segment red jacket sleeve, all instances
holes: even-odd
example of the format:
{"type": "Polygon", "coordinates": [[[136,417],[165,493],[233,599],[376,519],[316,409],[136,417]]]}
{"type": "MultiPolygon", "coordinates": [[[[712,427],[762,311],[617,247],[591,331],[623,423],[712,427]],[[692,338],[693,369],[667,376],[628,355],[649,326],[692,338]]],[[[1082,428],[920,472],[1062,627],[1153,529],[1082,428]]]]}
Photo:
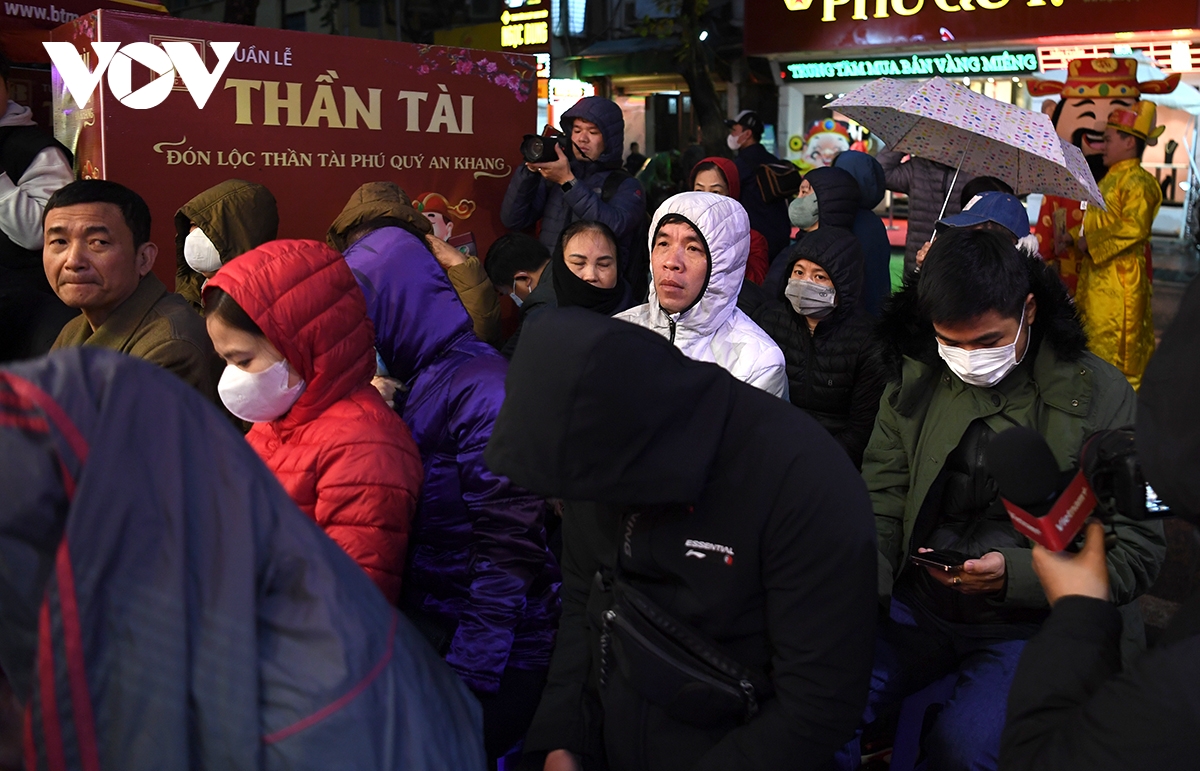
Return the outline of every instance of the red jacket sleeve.
{"type": "Polygon", "coordinates": [[[409,528],[415,509],[422,477],[422,469],[415,445],[405,428],[403,436],[373,440],[364,438],[331,446],[323,452],[318,465],[315,520],[336,543],[364,569],[392,604],[396,604],[400,598],[401,580],[407,551],[409,528]]]}
{"type": "Polygon", "coordinates": [[[750,248],[745,277],[754,284],[761,285],[767,275],[770,259],[768,243],[765,237],[756,230],[750,230],[750,248]]]}

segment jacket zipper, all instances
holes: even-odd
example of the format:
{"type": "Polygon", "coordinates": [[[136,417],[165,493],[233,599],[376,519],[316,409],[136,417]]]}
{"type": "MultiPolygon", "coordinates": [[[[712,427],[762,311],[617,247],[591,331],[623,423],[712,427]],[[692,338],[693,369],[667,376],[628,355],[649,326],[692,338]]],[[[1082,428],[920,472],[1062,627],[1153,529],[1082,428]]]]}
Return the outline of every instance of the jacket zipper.
{"type": "Polygon", "coordinates": [[[669,342],[673,344],[675,340],[676,334],[676,322],[668,314],[667,319],[669,326],[669,342]]]}
{"type": "Polygon", "coordinates": [[[746,712],[743,719],[747,721],[755,716],[759,709],[754,685],[748,680],[744,678],[739,681],[736,687],[708,675],[667,654],[637,630],[613,608],[604,614],[605,630],[601,637],[602,660],[601,676],[605,682],[611,669],[605,654],[611,650],[611,625],[619,626],[641,644],[655,653],[659,658],[670,661],[689,676],[738,697],[745,704],[746,712]]]}

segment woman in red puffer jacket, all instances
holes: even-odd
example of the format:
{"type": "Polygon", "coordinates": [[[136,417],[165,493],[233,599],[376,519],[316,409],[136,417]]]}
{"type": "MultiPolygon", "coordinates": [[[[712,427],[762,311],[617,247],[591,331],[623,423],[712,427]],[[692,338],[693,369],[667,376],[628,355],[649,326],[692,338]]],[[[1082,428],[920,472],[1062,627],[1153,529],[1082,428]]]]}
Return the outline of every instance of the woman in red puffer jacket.
{"type": "Polygon", "coordinates": [[[280,240],[256,248],[223,266],[204,288],[207,327],[216,349],[227,365],[217,390],[231,413],[254,424],[246,438],[299,506],[368,573],[392,604],[399,599],[409,530],[423,474],[417,448],[405,423],[386,404],[370,382],[375,372],[374,335],[362,293],[341,254],[316,241],[280,240]]]}

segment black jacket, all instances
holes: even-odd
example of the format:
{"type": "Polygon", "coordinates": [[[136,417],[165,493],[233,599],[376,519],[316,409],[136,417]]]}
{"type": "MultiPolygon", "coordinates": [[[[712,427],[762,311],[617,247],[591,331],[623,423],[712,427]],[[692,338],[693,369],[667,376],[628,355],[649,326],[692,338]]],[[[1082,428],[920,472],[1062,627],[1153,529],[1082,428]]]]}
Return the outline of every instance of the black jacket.
{"type": "MultiPolygon", "coordinates": [[[[833,227],[845,230],[852,230],[860,206],[861,191],[853,175],[841,168],[826,167],[811,170],[805,177],[809,182],[817,198],[818,216],[818,231],[825,227],[833,227]]],[[[770,298],[780,296],[791,269],[785,270],[785,259],[790,252],[772,251],[772,262],[763,286],[770,298]]],[[[811,234],[800,231],[792,248],[811,234]]]]}
{"type": "Polygon", "coordinates": [[[741,189],[740,202],[746,210],[749,217],[751,229],[759,231],[767,240],[770,254],[774,255],[786,247],[790,238],[791,226],[787,212],[787,200],[782,200],[769,203],[765,202],[755,178],[758,169],[765,164],[780,164],[785,162],[768,152],[761,144],[755,143],[738,151],[735,163],[738,169],[741,189]]]}
{"type": "Polygon", "coordinates": [[[1178,611],[1160,643],[1122,671],[1120,641],[1122,618],[1114,604],[1080,595],[1061,598],[1038,635],[1026,646],[1008,697],[1008,721],[1001,739],[999,771],[1115,771],[1195,768],[1200,751],[1200,595],[1195,595],[1178,611]]]}
{"type": "Polygon", "coordinates": [[[904,193],[908,196],[908,214],[905,256],[905,273],[911,273],[915,265],[916,254],[924,243],[932,236],[935,224],[941,218],[948,217],[961,212],[960,202],[962,189],[973,177],[966,173],[955,174],[955,168],[923,158],[913,156],[902,162],[905,153],[886,151],[876,157],[886,173],[887,190],[904,193]],[[952,183],[954,188],[946,198],[952,183]]]}
{"type": "MultiPolygon", "coordinates": [[[[1084,597],[1065,597],[1058,602],[1039,634],[1027,645],[1008,697],[1008,723],[1002,738],[999,768],[1026,771],[1053,771],[1195,768],[1200,750],[1200,592],[1183,604],[1155,647],[1122,670],[1119,640],[1122,617],[1111,603],[1084,597]]],[[[1184,297],[1177,316],[1146,371],[1139,394],[1137,425],[1138,454],[1147,480],[1178,516],[1196,525],[1200,520],[1200,486],[1196,472],[1200,459],[1195,427],[1200,413],[1195,391],[1200,365],[1195,346],[1200,327],[1200,284],[1193,283],[1184,297]]]]}
{"type": "Polygon", "coordinates": [[[875,548],[869,505],[860,476],[809,416],[734,378],[716,365],[689,360],[665,339],[649,331],[573,308],[543,312],[529,323],[509,372],[506,398],[485,456],[492,470],[544,495],[624,507],[600,513],[573,535],[564,519],[564,628],[551,665],[550,687],[530,733],[527,750],[568,749],[583,755],[587,766],[626,769],[820,769],[853,733],[864,706],[873,646],[875,548]],[[614,550],[627,580],[672,614],[701,632],[744,665],[769,674],[776,693],[749,724],[701,728],[674,721],[614,668],[603,690],[597,687],[594,663],[599,647],[598,613],[605,608],[605,591],[592,583],[595,568],[614,559],[614,550]],[[598,718],[603,721],[603,754],[586,741],[598,718]]]}
{"type": "Polygon", "coordinates": [[[856,466],[861,466],[863,452],[871,435],[885,382],[885,375],[874,332],[874,320],[862,307],[859,298],[863,277],[863,255],[857,239],[849,232],[839,228],[822,226],[798,243],[783,261],[786,265],[785,275],[790,276],[792,267],[800,259],[810,260],[825,269],[834,283],[838,304],[831,316],[818,324],[814,332],[810,334],[806,318],[797,313],[781,292],[779,304],[762,305],[753,318],[782,349],[786,361],[791,403],[810,413],[841,444],[856,466]]]}

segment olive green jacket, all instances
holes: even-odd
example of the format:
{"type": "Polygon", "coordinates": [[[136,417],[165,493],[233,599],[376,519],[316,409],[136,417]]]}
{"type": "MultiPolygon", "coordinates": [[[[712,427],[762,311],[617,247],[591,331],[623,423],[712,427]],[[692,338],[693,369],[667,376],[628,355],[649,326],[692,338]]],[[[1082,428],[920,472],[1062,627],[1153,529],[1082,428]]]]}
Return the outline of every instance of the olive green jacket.
{"type": "MultiPolygon", "coordinates": [[[[965,384],[939,360],[927,364],[905,355],[900,380],[889,384],[884,393],[873,434],[864,455],[863,472],[875,511],[879,549],[879,586],[881,597],[890,596],[893,582],[910,567],[909,558],[921,544],[911,542],[914,526],[934,482],[971,422],[983,419],[996,433],[1017,425],[1033,428],[1045,437],[1061,470],[1076,466],[1084,440],[1096,431],[1134,424],[1136,396],[1121,372],[1089,352],[1074,362],[1059,359],[1050,345],[1042,344],[1033,360],[1024,363],[992,389],[965,384]]],[[[1150,588],[1165,557],[1165,539],[1160,522],[1142,523],[1120,518],[1115,521],[1116,545],[1107,552],[1113,600],[1121,605],[1131,602],[1150,588]]],[[[1006,561],[1007,587],[998,604],[1028,608],[1047,607],[1047,601],[1032,567],[1032,548],[999,549],[1006,561]]]]}
{"type": "Polygon", "coordinates": [[[94,332],[85,317],[79,316],[65,326],[54,343],[52,349],[82,346],[95,346],[128,354],[158,365],[173,372],[215,403],[219,404],[216,386],[224,367],[215,353],[203,320],[179,295],[170,293],[154,274],[150,273],[142,279],[134,293],[115,309],[94,332]]]}
{"type": "Polygon", "coordinates": [[[279,221],[276,200],[272,193],[262,185],[232,178],[200,193],[178,210],[175,216],[176,242],[176,277],[175,290],[197,311],[202,313],[201,290],[206,279],[187,264],[184,254],[184,243],[192,225],[197,226],[214,245],[223,264],[248,251],[276,238],[279,221]]]}

